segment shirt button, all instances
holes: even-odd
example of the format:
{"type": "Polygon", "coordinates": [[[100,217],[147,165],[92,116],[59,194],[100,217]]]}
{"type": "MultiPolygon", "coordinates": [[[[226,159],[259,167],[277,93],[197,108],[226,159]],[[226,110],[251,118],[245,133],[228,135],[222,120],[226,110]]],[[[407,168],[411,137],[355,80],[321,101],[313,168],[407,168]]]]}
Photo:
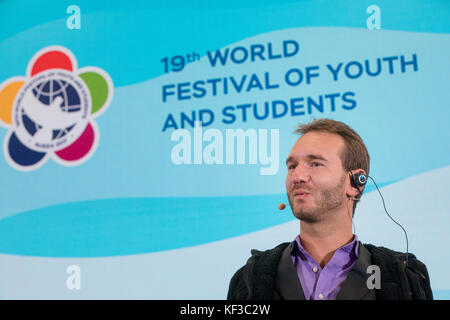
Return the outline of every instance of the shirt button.
{"type": "Polygon", "coordinates": [[[315,266],[312,270],[314,271],[312,272],[317,272],[318,270],[317,266],[316,268],[315,266]]]}
{"type": "Polygon", "coordinates": [[[321,300],[323,298],[323,294],[320,293],[318,296],[321,300]]]}

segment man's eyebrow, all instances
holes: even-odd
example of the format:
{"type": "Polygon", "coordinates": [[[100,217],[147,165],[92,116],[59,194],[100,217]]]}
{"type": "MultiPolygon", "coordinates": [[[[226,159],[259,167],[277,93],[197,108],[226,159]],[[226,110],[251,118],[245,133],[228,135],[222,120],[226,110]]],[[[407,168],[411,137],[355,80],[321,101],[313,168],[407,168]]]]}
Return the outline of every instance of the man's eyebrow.
{"type": "Polygon", "coordinates": [[[307,155],[307,158],[311,160],[321,160],[327,162],[327,158],[326,160],[323,156],[319,155],[318,155],[311,154],[307,155]]]}
{"type": "Polygon", "coordinates": [[[286,165],[290,162],[295,160],[294,157],[290,156],[286,159],[286,165]]]}
{"type": "MultiPolygon", "coordinates": [[[[323,156],[320,155],[310,154],[305,157],[309,160],[321,160],[327,162],[327,158],[326,160],[323,156]]],[[[293,156],[289,156],[286,160],[286,164],[287,164],[292,161],[295,161],[295,158],[293,156]]]]}

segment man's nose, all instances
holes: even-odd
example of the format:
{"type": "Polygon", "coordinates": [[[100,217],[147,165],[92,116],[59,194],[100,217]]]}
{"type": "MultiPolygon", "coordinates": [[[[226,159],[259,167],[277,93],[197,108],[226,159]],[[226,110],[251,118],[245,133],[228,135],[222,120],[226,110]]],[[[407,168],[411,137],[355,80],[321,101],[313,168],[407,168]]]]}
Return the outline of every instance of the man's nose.
{"type": "Polygon", "coordinates": [[[293,180],[292,182],[295,184],[297,184],[301,182],[305,182],[309,181],[310,177],[310,174],[308,168],[304,165],[298,164],[295,169],[292,176],[293,180]]]}

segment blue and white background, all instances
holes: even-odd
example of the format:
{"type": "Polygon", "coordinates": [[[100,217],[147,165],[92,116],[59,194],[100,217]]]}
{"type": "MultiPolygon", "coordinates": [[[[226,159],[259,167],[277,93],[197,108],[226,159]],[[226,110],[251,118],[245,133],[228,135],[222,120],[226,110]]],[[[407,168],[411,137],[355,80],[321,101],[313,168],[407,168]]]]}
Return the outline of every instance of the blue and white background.
{"type": "MultiPolygon", "coordinates": [[[[450,178],[450,87],[450,1],[298,1],[292,0],[164,1],[32,1],[2,0],[0,4],[0,82],[23,73],[31,57],[42,48],[53,45],[63,46],[72,51],[81,66],[96,66],[106,71],[114,81],[114,96],[109,108],[97,121],[100,132],[99,147],[88,161],[79,166],[65,167],[50,161],[35,171],[21,172],[9,167],[3,155],[0,159],[0,299],[222,299],[226,297],[229,281],[236,270],[245,263],[253,248],[263,250],[294,239],[300,229],[290,210],[278,211],[277,204],[286,200],[284,182],[286,172],[284,161],[297,137],[292,133],[296,124],[324,116],[346,122],[363,137],[371,157],[371,175],[381,188],[389,212],[408,232],[409,250],[427,265],[435,299],[449,299],[450,192],[447,185],[450,178]],[[170,138],[173,128],[163,128],[169,114],[179,123],[181,111],[189,115],[200,109],[213,110],[216,119],[207,129],[280,129],[280,169],[276,175],[260,175],[260,165],[175,165],[171,160],[171,151],[175,144],[170,138]],[[303,114],[287,113],[277,118],[270,116],[261,121],[250,116],[244,121],[235,107],[233,124],[222,122],[224,107],[258,103],[262,115],[264,102],[302,97],[316,99],[327,94],[353,92],[354,107],[346,109],[338,98],[334,109],[325,103],[323,110],[303,108],[303,114]],[[265,72],[279,87],[275,89],[254,88],[248,91],[211,94],[179,101],[172,96],[164,103],[161,90],[164,85],[219,78],[257,75],[263,84],[265,72]],[[207,53],[254,45],[272,45],[275,54],[280,54],[283,40],[293,40],[300,44],[296,56],[211,66],[207,53]],[[347,77],[344,70],[347,63],[369,61],[372,72],[376,67],[378,58],[395,57],[390,71],[388,61],[383,62],[378,76],[370,76],[364,71],[356,77],[347,77]],[[288,86],[283,80],[284,74],[293,67],[304,71],[307,66],[318,66],[318,76],[296,86],[288,86]],[[182,71],[165,72],[161,59],[196,53],[201,58],[186,65],[182,71]],[[81,269],[81,289],[68,290],[66,268],[75,264],[81,269]],[[80,9],[80,29],[68,29],[66,8],[76,4],[80,9]],[[373,4],[380,8],[381,29],[370,30],[366,24],[371,15],[365,11],[373,4]],[[338,80],[334,80],[326,66],[343,63],[338,80]],[[410,61],[416,56],[416,68],[411,64],[401,68],[400,57],[410,61]]],[[[406,242],[402,230],[386,216],[379,195],[373,185],[369,184],[355,214],[355,232],[362,241],[405,252],[406,242]]],[[[357,73],[356,63],[349,70],[349,76],[357,73]]],[[[4,140],[6,129],[0,128],[0,140],[4,140]]]]}

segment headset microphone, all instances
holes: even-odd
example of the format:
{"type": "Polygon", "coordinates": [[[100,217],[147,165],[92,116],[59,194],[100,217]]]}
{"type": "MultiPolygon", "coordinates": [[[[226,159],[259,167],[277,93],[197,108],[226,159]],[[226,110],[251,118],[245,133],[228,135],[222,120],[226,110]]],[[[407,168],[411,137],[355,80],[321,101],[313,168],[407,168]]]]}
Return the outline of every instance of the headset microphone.
{"type": "MultiPolygon", "coordinates": [[[[369,177],[373,182],[381,197],[383,204],[384,209],[389,218],[395,223],[399,226],[400,226],[403,231],[405,235],[406,241],[406,258],[405,267],[409,266],[408,265],[408,238],[406,230],[404,229],[402,225],[393,219],[388,212],[386,208],[384,199],[375,181],[372,177],[369,176],[359,172],[354,174],[350,171],[349,171],[351,178],[352,183],[358,190],[361,196],[362,194],[361,187],[363,187],[367,182],[367,177],[369,177]]],[[[283,202],[278,205],[279,210],[283,210],[287,207],[286,206],[283,202]]],[[[359,199],[354,197],[350,198],[350,199],[355,201],[359,201],[359,199]]]]}
{"type": "MultiPolygon", "coordinates": [[[[374,179],[373,178],[362,173],[358,173],[354,174],[351,172],[349,172],[352,178],[351,179],[353,183],[353,184],[358,190],[361,196],[362,194],[361,189],[359,189],[365,185],[367,181],[367,177],[369,177],[373,182],[375,186],[379,193],[382,200],[384,209],[389,218],[395,223],[399,226],[400,226],[403,231],[405,235],[406,241],[406,260],[405,264],[407,268],[408,264],[408,238],[406,230],[404,229],[402,225],[393,219],[388,212],[386,208],[384,199],[374,179]]],[[[359,199],[352,198],[355,199],[353,200],[359,201],[359,199]]]]}

